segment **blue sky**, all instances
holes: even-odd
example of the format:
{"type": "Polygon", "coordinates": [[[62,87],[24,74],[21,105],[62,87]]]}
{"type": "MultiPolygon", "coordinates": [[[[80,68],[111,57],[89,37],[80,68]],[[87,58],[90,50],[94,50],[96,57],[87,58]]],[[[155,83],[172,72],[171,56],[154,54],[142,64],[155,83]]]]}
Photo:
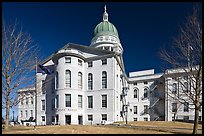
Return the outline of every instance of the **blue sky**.
{"type": "Polygon", "coordinates": [[[93,31],[96,25],[102,21],[102,15],[104,11],[104,5],[107,4],[107,11],[109,15],[109,21],[114,24],[118,31],[120,40],[124,50],[123,55],[127,76],[129,72],[150,69],[155,69],[156,74],[162,72],[163,63],[159,57],[159,50],[164,46],[171,46],[172,40],[178,33],[179,27],[183,25],[187,16],[188,16],[192,13],[195,3],[191,2],[163,2],[165,3],[157,2],[147,2],[143,3],[139,2],[127,2],[129,3],[121,2],[75,2],[50,2],[43,3],[45,2],[20,2],[16,3],[12,2],[2,2],[2,19],[9,23],[14,23],[15,19],[23,27],[23,31],[28,32],[31,36],[35,43],[37,43],[41,49],[40,54],[44,59],[69,42],[89,46],[92,38],[93,38],[93,31]]]}

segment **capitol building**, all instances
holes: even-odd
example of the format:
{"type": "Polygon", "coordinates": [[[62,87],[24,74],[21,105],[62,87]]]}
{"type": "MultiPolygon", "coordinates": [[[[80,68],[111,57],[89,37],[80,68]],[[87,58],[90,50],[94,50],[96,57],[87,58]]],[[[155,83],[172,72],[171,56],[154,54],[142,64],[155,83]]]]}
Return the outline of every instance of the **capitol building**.
{"type": "MultiPolygon", "coordinates": [[[[93,37],[89,46],[82,45],[73,43],[69,43],[39,63],[51,71],[49,74],[38,71],[36,75],[37,79],[35,88],[25,88],[18,91],[19,95],[19,98],[23,98],[18,105],[18,121],[26,120],[32,117],[37,120],[37,125],[45,125],[58,124],[62,125],[71,124],[81,124],[85,125],[100,124],[107,124],[119,121],[171,121],[175,118],[179,120],[194,120],[194,111],[188,108],[189,103],[184,104],[180,104],[176,101],[168,98],[168,92],[178,93],[180,91],[179,86],[175,79],[175,74],[174,69],[168,69],[163,73],[154,73],[154,69],[131,72],[127,74],[125,71],[125,66],[123,60],[123,45],[121,44],[118,31],[114,25],[109,21],[107,12],[105,7],[101,22],[95,26],[93,37]],[[172,74],[165,74],[170,72],[172,74]]],[[[199,113],[199,120],[202,120],[202,109],[199,113]]],[[[186,77],[183,75],[184,83],[186,77]]]]}

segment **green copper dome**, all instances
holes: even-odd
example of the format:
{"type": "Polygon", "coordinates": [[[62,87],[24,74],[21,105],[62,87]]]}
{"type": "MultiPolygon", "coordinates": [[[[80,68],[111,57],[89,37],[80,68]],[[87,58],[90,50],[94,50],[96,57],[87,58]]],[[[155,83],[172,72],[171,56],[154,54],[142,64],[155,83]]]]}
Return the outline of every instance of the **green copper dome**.
{"type": "Polygon", "coordinates": [[[94,32],[94,38],[95,36],[104,35],[108,35],[106,34],[114,35],[118,37],[118,33],[116,28],[113,24],[108,21],[104,21],[100,23],[95,27],[94,32]]]}

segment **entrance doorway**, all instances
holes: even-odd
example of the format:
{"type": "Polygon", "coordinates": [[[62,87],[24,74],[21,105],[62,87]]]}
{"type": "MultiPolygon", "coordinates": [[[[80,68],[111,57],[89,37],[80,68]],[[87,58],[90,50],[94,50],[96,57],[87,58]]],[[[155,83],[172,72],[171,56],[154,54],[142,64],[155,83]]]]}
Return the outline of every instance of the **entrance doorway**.
{"type": "Polygon", "coordinates": [[[71,122],[71,115],[65,115],[65,124],[69,124],[70,126],[71,122]]]}
{"type": "Polygon", "coordinates": [[[83,123],[83,117],[82,116],[78,116],[78,124],[82,125],[83,123]]]}

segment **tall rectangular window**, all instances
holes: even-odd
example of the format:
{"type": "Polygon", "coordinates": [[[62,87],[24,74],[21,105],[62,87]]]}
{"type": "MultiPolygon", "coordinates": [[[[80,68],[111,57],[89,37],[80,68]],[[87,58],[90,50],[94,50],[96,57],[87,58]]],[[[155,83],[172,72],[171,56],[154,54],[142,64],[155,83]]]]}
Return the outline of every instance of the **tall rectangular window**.
{"type": "Polygon", "coordinates": [[[21,100],[21,105],[23,105],[23,97],[21,100]]]}
{"type": "Polygon", "coordinates": [[[92,62],[88,62],[88,67],[92,67],[93,66],[93,62],[91,61],[92,62]]]}
{"type": "Polygon", "coordinates": [[[71,63],[71,57],[65,57],[65,63],[71,63]]]}
{"type": "Polygon", "coordinates": [[[102,114],[102,120],[103,120],[107,121],[107,114],[102,114]]]}
{"type": "Polygon", "coordinates": [[[82,95],[78,95],[78,107],[81,108],[82,108],[82,95]]]}
{"type": "Polygon", "coordinates": [[[148,89],[146,87],[144,90],[144,98],[147,98],[148,96],[148,89]]]}
{"type": "Polygon", "coordinates": [[[33,110],[30,110],[30,117],[33,117],[33,110]]]}
{"type": "Polygon", "coordinates": [[[147,114],[148,114],[148,105],[144,105],[144,113],[147,114]]]}
{"type": "Polygon", "coordinates": [[[65,94],[65,101],[66,107],[71,107],[71,94],[65,94]]]}
{"type": "Polygon", "coordinates": [[[41,101],[42,105],[42,109],[44,112],[45,108],[45,100],[43,100],[41,101]]]}
{"type": "Polygon", "coordinates": [[[137,106],[134,106],[134,114],[137,114],[137,106]]]}
{"type": "Polygon", "coordinates": [[[107,108],[107,95],[102,95],[102,108],[107,108]]]}
{"type": "Polygon", "coordinates": [[[175,83],[173,83],[172,93],[175,94],[177,93],[177,84],[175,83]]]}
{"type": "Polygon", "coordinates": [[[88,108],[93,108],[93,96],[88,96],[88,108]]]}
{"type": "Polygon", "coordinates": [[[21,118],[23,118],[23,111],[21,111],[21,118]]]}
{"type": "Polygon", "coordinates": [[[71,71],[70,70],[66,70],[65,73],[65,84],[67,88],[71,88],[71,71]]]}
{"type": "Polygon", "coordinates": [[[82,89],[82,73],[80,72],[78,72],[78,88],[81,89],[82,89]]]}
{"type": "Polygon", "coordinates": [[[172,112],[177,112],[177,103],[172,103],[172,112]]]}
{"type": "Polygon", "coordinates": [[[190,103],[186,102],[184,104],[184,112],[189,112],[189,104],[190,103]]]}
{"type": "Polygon", "coordinates": [[[183,92],[186,93],[188,93],[189,87],[188,82],[184,82],[183,88],[183,92]]]}
{"type": "Polygon", "coordinates": [[[134,98],[137,98],[137,93],[138,93],[137,89],[134,89],[134,98]]]}
{"type": "Polygon", "coordinates": [[[59,95],[56,95],[56,99],[55,97],[56,101],[56,108],[60,107],[59,106],[59,95]]]}
{"type": "Polygon", "coordinates": [[[107,59],[102,59],[102,65],[106,65],[107,63],[107,59]]]}
{"type": "Polygon", "coordinates": [[[93,88],[93,76],[90,72],[88,75],[88,90],[92,90],[93,88]]]}
{"type": "Polygon", "coordinates": [[[31,104],[33,104],[33,97],[31,97],[31,104]]]}
{"type": "Polygon", "coordinates": [[[108,72],[104,71],[102,73],[102,89],[108,88],[107,87],[107,73],[108,72]]]}
{"type": "Polygon", "coordinates": [[[29,100],[27,96],[26,99],[26,104],[28,104],[29,100]]]}

